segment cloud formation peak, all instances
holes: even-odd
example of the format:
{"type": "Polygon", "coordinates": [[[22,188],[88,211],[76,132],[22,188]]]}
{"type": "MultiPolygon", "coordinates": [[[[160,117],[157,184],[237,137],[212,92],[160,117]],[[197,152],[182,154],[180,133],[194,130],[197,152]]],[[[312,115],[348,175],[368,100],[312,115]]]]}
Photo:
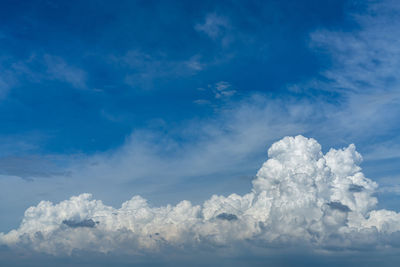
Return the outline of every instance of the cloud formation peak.
{"type": "Polygon", "coordinates": [[[86,250],[107,253],[116,251],[136,254],[142,251],[157,251],[165,247],[228,247],[241,242],[249,242],[258,246],[306,244],[315,250],[375,248],[386,246],[396,246],[396,241],[392,234],[400,231],[400,214],[393,211],[373,209],[378,201],[373,195],[377,187],[376,183],[364,176],[359,165],[363,159],[352,144],[342,150],[331,149],[326,154],[322,153],[320,144],[314,139],[298,136],[286,137],[272,145],[268,152],[269,159],[265,162],[258,172],[251,192],[242,196],[233,193],[227,197],[215,195],[201,205],[193,205],[188,201],[183,201],[174,206],[152,207],[141,196],[135,196],[118,209],[105,205],[99,200],[94,200],[90,194],[82,194],[56,204],[43,200],[36,206],[27,209],[20,227],[5,234],[0,232],[0,243],[15,248],[31,249],[52,254],[70,254],[75,250],[86,250]]]}

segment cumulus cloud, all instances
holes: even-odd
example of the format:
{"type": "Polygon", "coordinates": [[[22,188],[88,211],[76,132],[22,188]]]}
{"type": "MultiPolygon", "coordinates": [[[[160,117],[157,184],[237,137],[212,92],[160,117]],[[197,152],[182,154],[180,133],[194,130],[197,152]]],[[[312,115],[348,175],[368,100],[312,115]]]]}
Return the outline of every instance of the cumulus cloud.
{"type": "Polygon", "coordinates": [[[359,166],[362,158],[353,145],[340,149],[331,149],[326,154],[322,153],[320,144],[314,139],[298,136],[286,137],[272,145],[268,151],[268,159],[259,170],[254,180],[252,191],[244,195],[232,194],[227,197],[215,195],[200,205],[194,205],[188,201],[182,201],[175,206],[152,207],[143,197],[136,196],[125,202],[118,209],[104,204],[99,200],[92,199],[91,194],[82,194],[56,204],[43,200],[37,205],[27,209],[19,228],[0,235],[0,244],[15,248],[29,249],[52,254],[70,254],[74,251],[81,250],[107,253],[116,251],[136,254],[142,252],[157,251],[165,247],[181,248],[210,246],[214,248],[232,246],[239,243],[249,242],[258,246],[288,246],[300,243],[317,250],[375,248],[392,246],[396,248],[396,234],[400,234],[400,214],[393,211],[375,209],[378,200],[373,196],[377,188],[377,184],[364,176],[359,166]]]}

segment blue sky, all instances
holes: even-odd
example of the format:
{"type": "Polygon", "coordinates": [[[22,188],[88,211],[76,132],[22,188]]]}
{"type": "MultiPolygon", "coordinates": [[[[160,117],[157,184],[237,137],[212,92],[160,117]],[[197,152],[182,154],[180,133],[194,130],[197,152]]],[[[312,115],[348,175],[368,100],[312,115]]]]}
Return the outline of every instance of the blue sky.
{"type": "Polygon", "coordinates": [[[6,137],[17,134],[26,135],[40,143],[45,153],[91,153],[117,147],[123,143],[125,137],[137,128],[146,128],[151,120],[163,120],[169,125],[193,118],[212,116],[215,111],[208,106],[196,105],[195,100],[214,101],[216,106],[222,106],[225,102],[213,100],[213,91],[206,88],[224,80],[237,92],[237,97],[242,98],[254,92],[285,94],[284,88],[288,83],[297,82],[317,73],[329,63],[329,59],[316,56],[308,47],[309,32],[321,27],[338,28],[348,26],[344,18],[345,3],[332,0],[320,5],[315,1],[293,1],[283,5],[275,1],[265,3],[257,2],[240,3],[205,1],[201,3],[186,2],[170,3],[146,1],[122,1],[117,4],[84,1],[86,3],[33,1],[17,4],[5,1],[2,11],[2,69],[4,77],[2,109],[2,135],[6,137]],[[252,69],[246,73],[243,69],[252,69]]]}
{"type": "Polygon", "coordinates": [[[58,202],[86,192],[114,207],[136,195],[141,195],[153,205],[176,204],[184,198],[198,205],[213,195],[245,194],[251,190],[251,182],[267,156],[267,149],[275,142],[286,136],[302,135],[318,140],[325,154],[331,147],[338,149],[354,143],[364,159],[361,165],[365,176],[379,183],[377,207],[399,211],[400,180],[400,123],[400,82],[398,76],[400,57],[399,46],[400,6],[394,1],[69,1],[13,1],[1,0],[0,16],[0,215],[0,232],[7,232],[18,227],[26,209],[44,200],[58,202]]]}

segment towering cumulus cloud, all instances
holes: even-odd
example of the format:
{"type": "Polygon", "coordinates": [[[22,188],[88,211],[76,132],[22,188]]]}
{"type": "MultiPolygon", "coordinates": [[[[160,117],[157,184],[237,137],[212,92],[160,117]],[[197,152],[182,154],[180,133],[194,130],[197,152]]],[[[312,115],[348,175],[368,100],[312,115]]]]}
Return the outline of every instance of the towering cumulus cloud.
{"type": "Polygon", "coordinates": [[[364,176],[359,166],[362,159],[360,154],[356,152],[354,144],[339,150],[332,149],[324,155],[317,141],[300,136],[286,137],[272,145],[268,152],[269,158],[258,172],[251,192],[242,196],[234,194],[227,197],[214,195],[201,206],[192,205],[189,201],[183,201],[175,206],[152,207],[139,195],[126,202],[118,209],[105,205],[99,200],[93,200],[90,194],[75,196],[58,204],[42,201],[37,206],[27,209],[20,227],[5,234],[0,234],[0,243],[13,248],[31,249],[52,254],[69,254],[76,250],[85,250],[108,253],[116,250],[131,253],[158,251],[164,247],[195,248],[207,246],[220,247],[228,247],[234,244],[251,242],[258,246],[295,246],[300,243],[317,250],[374,248],[396,246],[396,237],[400,232],[400,214],[386,210],[374,210],[377,200],[373,195],[377,184],[364,176]]]}

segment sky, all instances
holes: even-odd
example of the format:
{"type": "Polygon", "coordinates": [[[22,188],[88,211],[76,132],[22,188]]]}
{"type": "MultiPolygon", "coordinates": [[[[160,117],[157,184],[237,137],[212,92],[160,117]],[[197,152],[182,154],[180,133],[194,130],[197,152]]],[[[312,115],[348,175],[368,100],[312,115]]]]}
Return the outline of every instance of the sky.
{"type": "Polygon", "coordinates": [[[396,1],[318,1],[314,0],[254,1],[14,1],[2,0],[0,14],[0,263],[9,266],[143,265],[154,266],[205,265],[248,266],[355,266],[390,266],[399,261],[400,209],[400,36],[400,4],[396,1]]]}

